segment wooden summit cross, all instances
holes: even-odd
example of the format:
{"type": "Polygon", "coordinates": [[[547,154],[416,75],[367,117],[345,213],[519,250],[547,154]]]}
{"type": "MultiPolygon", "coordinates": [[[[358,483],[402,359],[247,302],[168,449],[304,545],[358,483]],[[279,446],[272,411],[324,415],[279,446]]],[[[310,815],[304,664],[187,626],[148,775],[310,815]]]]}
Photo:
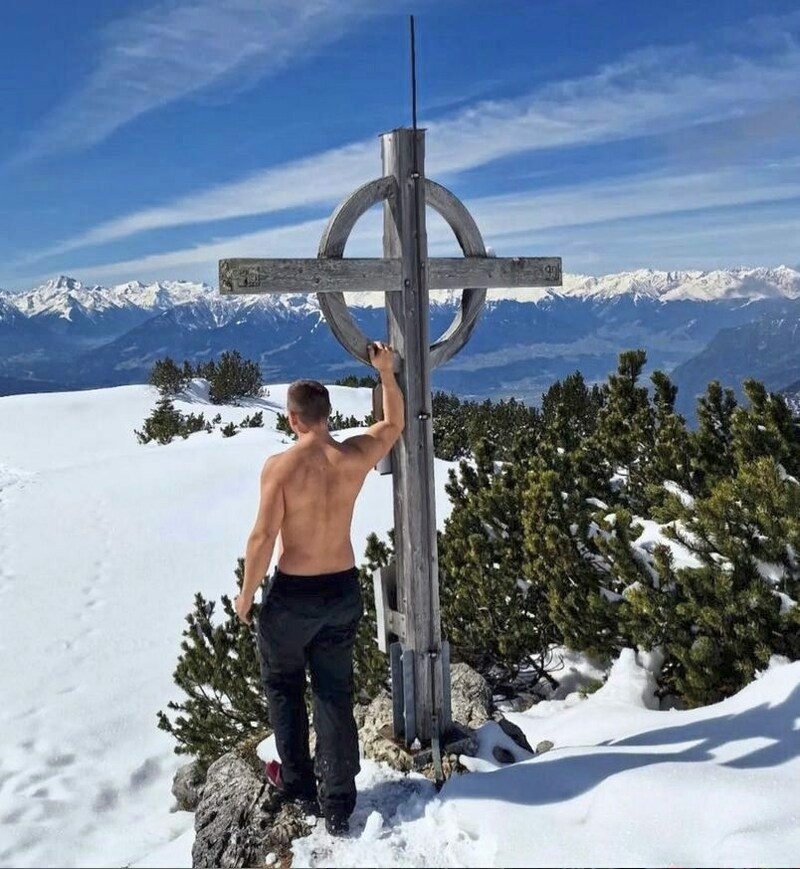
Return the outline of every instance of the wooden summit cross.
{"type": "Polygon", "coordinates": [[[323,234],[317,259],[231,259],[219,261],[219,285],[221,294],[316,292],[323,314],[334,335],[352,356],[369,365],[368,340],[353,319],[344,300],[344,291],[385,291],[389,343],[394,347],[399,382],[405,397],[406,427],[391,456],[394,495],[395,563],[374,577],[379,628],[379,645],[391,658],[395,736],[410,745],[417,739],[438,754],[440,737],[451,731],[449,650],[441,635],[439,599],[431,406],[431,370],[454,356],[468,340],[484,305],[487,287],[535,287],[561,285],[561,258],[488,258],[480,232],[465,206],[448,190],[423,176],[425,130],[401,128],[381,136],[383,176],[360,187],[335,210],[323,234]],[[343,259],[346,242],[357,220],[372,206],[384,202],[383,258],[343,259]],[[429,289],[463,288],[460,308],[449,328],[429,346],[429,289]],[[425,215],[426,204],[438,212],[451,227],[466,258],[428,258],[425,215]]]}

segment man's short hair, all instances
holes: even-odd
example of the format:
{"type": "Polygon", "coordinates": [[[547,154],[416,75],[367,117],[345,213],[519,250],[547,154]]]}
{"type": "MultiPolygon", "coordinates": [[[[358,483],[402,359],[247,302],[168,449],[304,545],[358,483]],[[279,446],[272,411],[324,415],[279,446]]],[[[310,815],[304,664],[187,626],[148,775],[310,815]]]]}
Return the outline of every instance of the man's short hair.
{"type": "Polygon", "coordinates": [[[290,385],[287,396],[287,409],[296,413],[301,422],[305,425],[315,425],[328,419],[331,409],[330,398],[328,390],[322,383],[312,380],[297,380],[290,385]]]}

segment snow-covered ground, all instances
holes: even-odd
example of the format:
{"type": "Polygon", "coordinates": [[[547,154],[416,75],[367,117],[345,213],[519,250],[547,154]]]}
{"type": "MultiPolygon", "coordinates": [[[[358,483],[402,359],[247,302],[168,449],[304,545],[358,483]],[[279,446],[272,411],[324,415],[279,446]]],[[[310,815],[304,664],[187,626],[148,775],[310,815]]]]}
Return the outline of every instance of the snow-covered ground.
{"type": "MultiPolygon", "coordinates": [[[[235,591],[234,570],[256,514],[259,472],[266,456],[286,447],[288,440],[274,429],[275,414],[284,408],[286,386],[271,386],[269,398],[238,408],[220,408],[224,421],[238,421],[256,407],[264,410],[265,429],[245,429],[232,438],[202,432],[164,446],[139,444],[133,435],[155,403],[157,392],[146,385],[102,390],[0,398],[0,846],[1,866],[122,866],[133,862],[192,827],[192,815],[171,813],[170,781],[178,763],[170,736],[156,729],[156,712],[178,693],[172,681],[184,620],[197,590],[212,598],[235,591]]],[[[369,476],[354,516],[353,539],[358,558],[370,530],[384,534],[392,525],[391,479],[374,473],[369,476]]],[[[361,417],[371,409],[370,391],[331,387],[334,409],[361,417]]],[[[446,515],[446,463],[437,463],[439,519],[446,515]]],[[[215,414],[198,391],[191,401],[175,403],[182,410],[215,414]]]]}
{"type": "MultiPolygon", "coordinates": [[[[171,812],[170,782],[177,764],[169,737],[155,728],[155,713],[176,693],[171,678],[183,623],[196,589],[211,597],[234,590],[233,570],[255,514],[259,470],[266,455],[285,447],[284,438],[271,427],[272,417],[283,405],[286,387],[274,387],[264,402],[266,428],[245,430],[232,439],[201,433],[165,446],[140,446],[132,435],[154,403],[154,390],[136,386],[86,392],[0,398],[0,866],[190,866],[192,815],[171,812]]],[[[504,738],[492,722],[481,731],[482,757],[468,761],[474,772],[449,781],[438,796],[428,782],[364,760],[351,837],[333,841],[320,826],[294,847],[294,866],[708,866],[797,865],[800,837],[800,664],[776,663],[754,683],[726,702],[694,711],[657,711],[650,662],[627,650],[614,666],[605,685],[587,698],[573,692],[511,717],[534,746],[546,739],[555,743],[551,752],[502,768],[490,750],[504,738]]],[[[359,552],[369,530],[384,531],[391,523],[390,478],[371,474],[356,512],[352,537],[359,552]]],[[[368,390],[333,389],[335,408],[361,416],[369,409],[368,390]]],[[[439,521],[446,515],[446,463],[437,463],[439,521]]],[[[214,413],[198,393],[181,409],[214,413]]],[[[222,408],[223,420],[238,420],[254,408],[222,408]]],[[[581,684],[569,660],[563,684],[581,684]]]]}
{"type": "Polygon", "coordinates": [[[351,839],[333,843],[320,826],[294,847],[294,866],[796,866],[800,847],[800,663],[776,665],[739,694],[722,703],[695,711],[652,711],[652,676],[628,649],[613,666],[607,684],[584,700],[576,693],[566,700],[542,703],[527,713],[507,716],[522,728],[532,746],[547,738],[556,746],[543,755],[500,768],[489,749],[504,737],[494,722],[484,727],[484,759],[471,762],[476,772],[450,780],[437,797],[428,782],[404,782],[386,768],[366,762],[360,780],[361,792],[351,839]]]}

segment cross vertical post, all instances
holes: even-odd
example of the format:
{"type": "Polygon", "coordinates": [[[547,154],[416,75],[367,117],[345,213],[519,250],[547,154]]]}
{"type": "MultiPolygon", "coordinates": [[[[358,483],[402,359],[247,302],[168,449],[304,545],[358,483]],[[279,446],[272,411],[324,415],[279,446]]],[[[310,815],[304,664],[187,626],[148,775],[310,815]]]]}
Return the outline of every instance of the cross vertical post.
{"type": "Polygon", "coordinates": [[[343,293],[368,290],[385,292],[388,338],[399,360],[398,378],[405,400],[406,426],[392,453],[395,562],[374,575],[379,647],[391,656],[394,735],[412,743],[430,744],[435,759],[440,750],[439,738],[451,732],[449,645],[441,636],[432,422],[431,369],[445,363],[464,347],[476,325],[489,287],[546,287],[562,285],[561,257],[488,257],[480,231],[465,206],[450,191],[424,176],[425,131],[400,128],[381,136],[383,175],[359,187],[334,210],[320,241],[317,259],[236,258],[219,261],[220,294],[316,292],[320,309],[335,337],[356,360],[369,365],[368,340],[350,313],[343,293]],[[384,204],[383,259],[344,258],[345,245],[358,219],[380,202],[384,204]],[[429,333],[429,288],[462,288],[461,301],[450,327],[431,345],[429,333]],[[425,205],[435,209],[454,232],[464,258],[428,258],[425,205]]]}
{"type": "Polygon", "coordinates": [[[413,681],[416,734],[405,734],[426,744],[449,724],[450,710],[444,709],[443,680],[441,665],[441,636],[435,506],[429,338],[429,300],[424,181],[424,130],[399,129],[381,136],[383,175],[395,177],[397,195],[384,204],[383,258],[400,260],[402,292],[385,293],[389,342],[402,361],[398,377],[405,398],[406,424],[401,438],[393,449],[395,554],[397,569],[398,610],[405,615],[404,648],[413,651],[413,681]],[[416,139],[416,167],[414,163],[414,135],[416,139]]]}

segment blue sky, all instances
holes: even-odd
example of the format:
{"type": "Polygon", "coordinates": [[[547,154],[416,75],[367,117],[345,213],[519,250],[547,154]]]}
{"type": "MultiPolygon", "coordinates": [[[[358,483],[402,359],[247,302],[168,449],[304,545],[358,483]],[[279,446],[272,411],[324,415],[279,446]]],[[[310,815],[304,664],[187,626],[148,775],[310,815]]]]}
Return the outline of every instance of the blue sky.
{"type": "MultiPolygon", "coordinates": [[[[82,0],[10,0],[3,4],[0,34],[0,287],[25,288],[61,272],[91,283],[183,278],[215,282],[217,258],[229,256],[314,256],[325,220],[338,201],[359,184],[380,174],[379,133],[409,123],[407,12],[417,15],[420,122],[428,128],[427,172],[467,202],[488,242],[502,255],[563,255],[565,271],[599,274],[642,267],[671,269],[800,263],[800,15],[796,0],[672,0],[666,3],[626,0],[424,0],[411,6],[388,0],[82,0]]],[[[347,249],[353,255],[380,255],[380,224],[377,213],[363,218],[347,249]]],[[[455,243],[438,218],[429,218],[430,253],[455,254],[455,243]]]]}

